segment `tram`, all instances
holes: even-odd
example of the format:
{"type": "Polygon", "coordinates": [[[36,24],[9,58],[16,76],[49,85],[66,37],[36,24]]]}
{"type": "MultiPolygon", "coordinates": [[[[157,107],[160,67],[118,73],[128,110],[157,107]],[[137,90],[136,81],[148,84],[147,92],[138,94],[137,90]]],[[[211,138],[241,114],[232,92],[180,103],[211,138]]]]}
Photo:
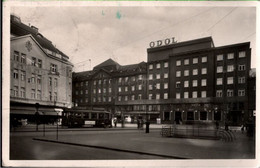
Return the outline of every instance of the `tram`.
{"type": "Polygon", "coordinates": [[[102,127],[107,128],[112,127],[112,116],[110,112],[103,110],[93,110],[79,109],[75,109],[71,108],[73,109],[64,109],[63,113],[62,114],[62,124],[63,126],[74,127],[102,127]]]}

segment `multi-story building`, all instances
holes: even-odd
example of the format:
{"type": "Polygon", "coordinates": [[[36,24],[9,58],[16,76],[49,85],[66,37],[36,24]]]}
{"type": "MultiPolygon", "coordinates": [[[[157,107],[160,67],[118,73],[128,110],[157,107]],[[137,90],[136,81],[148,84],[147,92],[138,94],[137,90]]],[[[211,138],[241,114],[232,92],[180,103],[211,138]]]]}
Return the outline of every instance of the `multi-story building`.
{"type": "Polygon", "coordinates": [[[94,67],[93,71],[88,71],[76,73],[73,73],[73,102],[78,108],[85,107],[93,110],[100,109],[112,112],[112,113],[120,116],[122,111],[125,112],[132,112],[138,115],[142,111],[142,107],[132,105],[131,102],[138,101],[146,98],[146,63],[142,62],[137,64],[122,66],[117,63],[111,59],[109,59],[104,62],[94,67]],[[120,102],[118,106],[116,102],[120,102]]]}
{"type": "Polygon", "coordinates": [[[209,122],[215,121],[230,122],[230,124],[237,125],[242,123],[244,119],[248,118],[248,81],[251,58],[251,54],[250,43],[244,43],[215,47],[211,37],[176,43],[173,39],[172,45],[169,38],[165,40],[165,45],[162,45],[162,40],[156,41],[159,46],[155,47],[155,42],[150,43],[150,48],[147,49],[148,57],[148,62],[134,65],[122,66],[111,60],[106,61],[93,69],[95,70],[87,72],[75,73],[73,79],[77,86],[82,85],[87,81],[92,84],[89,92],[75,90],[75,94],[85,93],[89,99],[87,104],[77,96],[73,98],[80,105],[97,106],[104,105],[104,100],[106,100],[102,94],[108,90],[111,84],[111,96],[109,105],[110,109],[114,109],[115,114],[126,115],[130,115],[134,118],[141,116],[151,121],[155,121],[159,117],[163,123],[183,122],[187,123],[196,121],[209,122]],[[108,76],[108,84],[105,84],[105,91],[103,81],[98,78],[102,78],[102,73],[108,76]],[[137,71],[140,65],[142,70],[137,71]],[[109,70],[108,66],[112,66],[109,70]]]}
{"type": "Polygon", "coordinates": [[[10,76],[11,77],[10,84],[10,104],[11,120],[15,118],[18,119],[27,119],[30,121],[35,121],[34,116],[37,107],[40,114],[44,114],[50,118],[57,115],[55,111],[61,111],[61,108],[63,108],[71,106],[72,96],[72,69],[73,65],[68,61],[69,57],[59,50],[47,39],[43,36],[35,26],[29,26],[22,23],[20,18],[14,15],[11,15],[11,45],[10,62],[11,60],[10,69],[11,67],[10,76]]]}

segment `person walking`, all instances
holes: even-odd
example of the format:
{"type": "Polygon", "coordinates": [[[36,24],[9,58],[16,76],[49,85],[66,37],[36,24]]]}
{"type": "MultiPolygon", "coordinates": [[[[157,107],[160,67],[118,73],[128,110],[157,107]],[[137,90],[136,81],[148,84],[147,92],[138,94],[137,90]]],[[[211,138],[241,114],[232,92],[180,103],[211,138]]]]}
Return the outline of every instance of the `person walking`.
{"type": "Polygon", "coordinates": [[[140,119],[137,119],[137,129],[141,128],[140,127],[140,119]]]}
{"type": "Polygon", "coordinates": [[[114,121],[114,126],[116,129],[117,125],[117,118],[114,118],[113,123],[114,121]]]}

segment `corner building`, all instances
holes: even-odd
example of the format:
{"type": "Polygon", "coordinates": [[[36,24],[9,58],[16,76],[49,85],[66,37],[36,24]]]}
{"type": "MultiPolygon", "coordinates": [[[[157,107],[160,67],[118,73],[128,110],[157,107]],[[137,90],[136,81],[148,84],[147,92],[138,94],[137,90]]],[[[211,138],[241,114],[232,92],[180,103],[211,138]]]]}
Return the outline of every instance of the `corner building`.
{"type": "Polygon", "coordinates": [[[250,43],[242,43],[219,47],[215,47],[211,37],[200,39],[147,49],[148,55],[148,97],[150,101],[148,103],[148,110],[155,110],[160,111],[160,117],[163,122],[173,123],[174,121],[178,124],[183,122],[186,123],[200,121],[217,121],[228,122],[233,125],[241,125],[248,116],[248,95],[247,84],[250,68],[251,54],[250,43]]]}
{"type": "Polygon", "coordinates": [[[45,116],[46,122],[55,122],[58,112],[62,111],[62,108],[70,107],[72,100],[72,71],[73,65],[69,62],[69,57],[54,46],[51,41],[44,37],[35,26],[29,26],[22,23],[20,18],[14,15],[11,15],[11,22],[10,26],[11,32],[10,67],[10,104],[11,122],[14,120],[27,119],[28,122],[35,122],[35,114],[38,108],[38,113],[45,116]]]}

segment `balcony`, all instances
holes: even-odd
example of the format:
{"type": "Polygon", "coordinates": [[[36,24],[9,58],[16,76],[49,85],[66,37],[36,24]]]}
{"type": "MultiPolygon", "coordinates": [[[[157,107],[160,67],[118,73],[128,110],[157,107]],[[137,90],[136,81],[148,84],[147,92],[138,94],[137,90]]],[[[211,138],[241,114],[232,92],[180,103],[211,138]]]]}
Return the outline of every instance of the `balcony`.
{"type": "Polygon", "coordinates": [[[51,75],[55,75],[59,76],[61,74],[59,72],[55,71],[49,71],[49,73],[47,74],[51,75]]]}

